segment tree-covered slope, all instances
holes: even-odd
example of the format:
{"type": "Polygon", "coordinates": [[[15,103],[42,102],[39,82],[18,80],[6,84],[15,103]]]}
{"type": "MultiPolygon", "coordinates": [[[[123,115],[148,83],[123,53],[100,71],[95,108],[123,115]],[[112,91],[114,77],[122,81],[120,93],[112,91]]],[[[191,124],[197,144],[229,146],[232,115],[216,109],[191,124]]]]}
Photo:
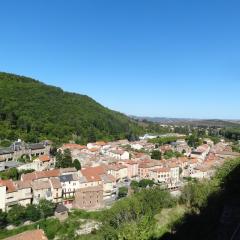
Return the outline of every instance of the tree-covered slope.
{"type": "Polygon", "coordinates": [[[110,140],[127,137],[130,134],[135,134],[139,131],[139,127],[126,116],[120,113],[108,109],[102,106],[88,96],[66,92],[59,88],[47,85],[33,79],[6,73],[0,73],[0,139],[8,139],[13,140],[20,137],[26,141],[37,141],[43,139],[49,139],[57,141],[66,141],[74,138],[76,140],[80,142],[93,141],[100,139],[110,140]]]}

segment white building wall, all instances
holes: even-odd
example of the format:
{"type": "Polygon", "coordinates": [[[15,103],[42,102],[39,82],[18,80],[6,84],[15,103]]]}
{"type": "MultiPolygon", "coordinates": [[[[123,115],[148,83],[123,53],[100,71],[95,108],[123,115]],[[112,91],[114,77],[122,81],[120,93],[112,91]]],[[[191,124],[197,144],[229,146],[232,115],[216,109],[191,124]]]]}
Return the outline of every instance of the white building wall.
{"type": "Polygon", "coordinates": [[[6,209],[6,186],[0,186],[0,209],[4,212],[6,209]]]}

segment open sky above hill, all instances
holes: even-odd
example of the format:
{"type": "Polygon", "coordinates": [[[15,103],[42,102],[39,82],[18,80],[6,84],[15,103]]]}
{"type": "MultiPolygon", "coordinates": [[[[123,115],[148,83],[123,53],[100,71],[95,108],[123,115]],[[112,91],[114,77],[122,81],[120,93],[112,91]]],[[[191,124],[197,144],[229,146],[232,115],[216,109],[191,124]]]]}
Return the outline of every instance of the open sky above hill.
{"type": "Polygon", "coordinates": [[[239,9],[240,2],[236,0],[203,0],[199,1],[185,0],[116,0],[73,0],[69,1],[59,0],[20,0],[1,1],[0,27],[1,31],[0,46],[0,70],[32,77],[52,85],[60,86],[65,90],[87,94],[109,108],[133,115],[202,118],[224,118],[229,119],[240,118],[240,99],[239,95],[240,87],[240,33],[239,29],[240,19],[239,9]]]}

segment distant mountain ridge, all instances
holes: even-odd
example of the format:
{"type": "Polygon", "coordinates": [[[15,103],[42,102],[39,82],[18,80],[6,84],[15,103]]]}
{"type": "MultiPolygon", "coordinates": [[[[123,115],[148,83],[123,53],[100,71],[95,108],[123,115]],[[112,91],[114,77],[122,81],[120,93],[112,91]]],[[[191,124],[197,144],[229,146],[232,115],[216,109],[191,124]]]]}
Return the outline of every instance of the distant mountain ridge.
{"type": "Polygon", "coordinates": [[[80,143],[85,143],[89,141],[104,140],[111,140],[125,138],[132,134],[137,134],[140,129],[137,123],[130,119],[125,115],[104,107],[88,96],[64,91],[60,88],[47,85],[39,81],[25,77],[7,73],[0,73],[0,139],[9,139],[14,140],[20,138],[30,142],[35,142],[44,139],[48,139],[56,141],[67,141],[73,139],[80,143]]]}
{"type": "Polygon", "coordinates": [[[184,118],[177,118],[157,117],[146,117],[130,116],[134,119],[141,121],[147,121],[161,124],[172,125],[184,125],[203,126],[207,126],[226,127],[240,127],[240,120],[232,120],[212,119],[204,119],[184,118]]]}

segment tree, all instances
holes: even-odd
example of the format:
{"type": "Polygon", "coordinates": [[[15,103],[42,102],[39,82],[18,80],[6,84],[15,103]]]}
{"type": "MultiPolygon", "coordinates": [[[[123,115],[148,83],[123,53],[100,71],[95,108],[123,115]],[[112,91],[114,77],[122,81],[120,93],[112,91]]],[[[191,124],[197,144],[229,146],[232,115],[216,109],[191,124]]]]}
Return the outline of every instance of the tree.
{"type": "Polygon", "coordinates": [[[39,208],[34,204],[31,204],[27,206],[25,213],[27,219],[34,222],[40,219],[41,217],[41,213],[39,208]]]}
{"type": "Polygon", "coordinates": [[[73,165],[71,153],[69,149],[65,149],[63,153],[62,154],[59,150],[59,152],[57,152],[56,157],[56,167],[58,168],[62,168],[73,167],[73,165]]]}
{"type": "Polygon", "coordinates": [[[65,92],[59,88],[46,85],[33,79],[6,73],[0,73],[0,129],[0,139],[14,140],[19,137],[26,142],[35,142],[46,139],[51,140],[56,143],[60,143],[69,142],[69,140],[80,139],[80,143],[91,142],[98,140],[116,140],[124,137],[127,133],[131,132],[134,136],[138,136],[144,132],[144,127],[140,126],[136,121],[130,119],[123,114],[107,109],[92,99],[87,96],[83,95],[65,92]]]}
{"type": "Polygon", "coordinates": [[[55,210],[55,204],[53,202],[43,199],[41,200],[40,201],[38,207],[39,210],[41,215],[41,218],[46,218],[53,215],[55,210]]]}
{"type": "Polygon", "coordinates": [[[176,156],[176,158],[184,156],[183,155],[183,154],[179,152],[171,150],[169,150],[164,153],[164,158],[167,159],[175,158],[176,156]]]}
{"type": "Polygon", "coordinates": [[[7,170],[7,178],[9,179],[18,180],[18,170],[15,168],[9,168],[11,169],[7,170]]]}
{"type": "Polygon", "coordinates": [[[213,182],[206,181],[200,182],[192,182],[192,181],[185,185],[182,191],[181,198],[181,199],[188,207],[192,207],[193,209],[198,211],[200,209],[205,206],[206,203],[207,205],[207,200],[214,187],[216,187],[214,183],[213,185],[213,182]]]}
{"type": "Polygon", "coordinates": [[[119,199],[122,198],[126,197],[128,193],[128,188],[126,187],[121,187],[119,188],[118,197],[119,199]]]}
{"type": "Polygon", "coordinates": [[[161,160],[162,155],[160,151],[158,150],[153,150],[151,154],[151,159],[160,160],[161,160]]]}
{"type": "Polygon", "coordinates": [[[73,166],[78,170],[81,170],[81,164],[79,160],[77,159],[76,158],[73,162],[73,166]]]}
{"type": "Polygon", "coordinates": [[[16,205],[12,207],[8,212],[7,216],[7,220],[10,224],[17,225],[21,224],[25,219],[25,207],[24,207],[20,205],[16,205]]]}
{"type": "Polygon", "coordinates": [[[137,181],[133,180],[133,182],[132,180],[130,185],[131,187],[134,191],[135,193],[139,187],[139,183],[137,181]]]}
{"type": "Polygon", "coordinates": [[[152,187],[154,185],[154,181],[149,179],[144,179],[140,180],[138,185],[139,185],[140,188],[145,188],[149,186],[150,187],[152,187]]]}
{"type": "Polygon", "coordinates": [[[8,213],[4,212],[0,209],[0,229],[5,228],[7,224],[7,214],[8,213]]]}
{"type": "Polygon", "coordinates": [[[196,134],[191,134],[193,135],[188,136],[187,141],[188,145],[191,147],[195,148],[199,146],[203,143],[202,139],[197,136],[196,134]]]}

